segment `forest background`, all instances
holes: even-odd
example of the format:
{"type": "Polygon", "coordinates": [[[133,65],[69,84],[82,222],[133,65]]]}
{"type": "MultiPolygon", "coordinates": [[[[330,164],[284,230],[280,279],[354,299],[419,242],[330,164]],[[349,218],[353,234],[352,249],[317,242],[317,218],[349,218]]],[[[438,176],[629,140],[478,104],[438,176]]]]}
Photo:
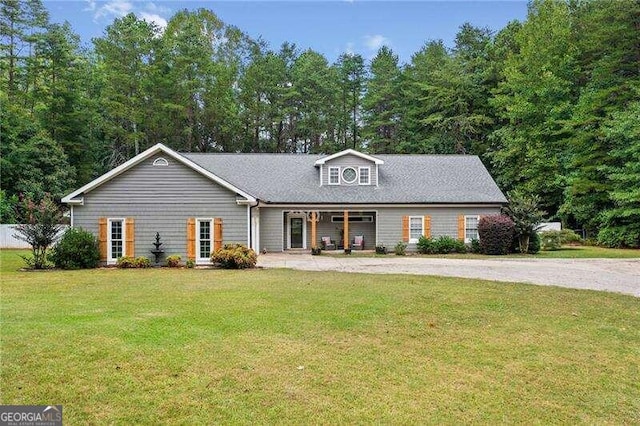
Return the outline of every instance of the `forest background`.
{"type": "Polygon", "coordinates": [[[498,31],[462,24],[450,49],[440,40],[429,40],[403,64],[391,48],[384,45],[369,62],[358,54],[344,53],[332,64],[319,52],[297,48],[294,40],[275,48],[222,21],[209,9],[175,12],[164,30],[131,14],[114,20],[87,49],[69,24],[52,24],[41,0],[1,0],[0,17],[0,150],[1,162],[0,223],[17,222],[15,206],[24,198],[38,199],[48,192],[57,199],[159,142],[181,152],[237,152],[332,153],[349,147],[369,153],[434,154],[478,154],[504,192],[518,191],[539,196],[549,219],[561,220],[566,227],[585,229],[588,235],[606,245],[640,247],[640,1],[586,1],[532,0],[525,21],[513,21],[498,31]]]}

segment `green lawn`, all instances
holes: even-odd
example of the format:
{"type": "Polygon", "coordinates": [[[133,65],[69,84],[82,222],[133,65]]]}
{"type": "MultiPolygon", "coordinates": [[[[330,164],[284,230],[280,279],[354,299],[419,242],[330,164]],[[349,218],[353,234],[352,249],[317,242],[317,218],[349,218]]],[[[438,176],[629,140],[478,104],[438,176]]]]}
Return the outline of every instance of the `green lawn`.
{"type": "MultiPolygon", "coordinates": [[[[563,259],[586,258],[640,258],[640,249],[615,249],[592,246],[563,246],[561,249],[553,251],[541,251],[534,255],[528,255],[512,254],[504,256],[492,256],[477,254],[470,254],[429,255],[407,254],[410,256],[421,256],[426,257],[449,258],[488,259],[499,259],[504,257],[527,258],[554,258],[563,259]]],[[[385,255],[377,255],[371,251],[362,252],[352,251],[351,256],[364,257],[383,256],[385,255]]],[[[340,251],[334,252],[323,252],[323,255],[338,256],[344,256],[344,253],[340,251]]],[[[387,249],[391,252],[385,256],[393,256],[393,249],[387,249]]]]}
{"type": "Polygon", "coordinates": [[[597,292],[451,278],[303,272],[287,270],[224,271],[214,270],[115,270],[16,273],[21,261],[13,251],[1,251],[1,404],[63,404],[67,424],[354,423],[535,423],[640,424],[640,300],[629,296],[597,292]]]}

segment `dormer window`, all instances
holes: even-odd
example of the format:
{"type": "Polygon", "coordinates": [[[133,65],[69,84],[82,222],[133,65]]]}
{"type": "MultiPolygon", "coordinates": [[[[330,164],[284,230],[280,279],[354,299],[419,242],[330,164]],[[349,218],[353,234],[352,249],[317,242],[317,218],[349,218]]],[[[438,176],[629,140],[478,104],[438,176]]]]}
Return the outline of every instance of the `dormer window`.
{"type": "Polygon", "coordinates": [[[339,185],[340,183],[340,168],[338,167],[329,167],[329,184],[332,185],[339,185]]]}
{"type": "Polygon", "coordinates": [[[370,168],[368,167],[359,167],[359,184],[362,185],[369,185],[370,183],[370,168]]]}
{"type": "Polygon", "coordinates": [[[352,167],[345,167],[342,172],[342,177],[345,183],[349,184],[354,183],[357,177],[357,173],[356,170],[352,167]]]}

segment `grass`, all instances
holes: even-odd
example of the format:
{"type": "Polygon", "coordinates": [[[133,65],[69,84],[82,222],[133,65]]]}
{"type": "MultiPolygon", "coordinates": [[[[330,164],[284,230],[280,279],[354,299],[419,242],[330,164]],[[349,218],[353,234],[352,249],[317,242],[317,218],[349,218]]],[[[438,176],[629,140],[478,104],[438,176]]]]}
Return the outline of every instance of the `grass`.
{"type": "Polygon", "coordinates": [[[304,272],[285,270],[222,271],[216,270],[126,270],[102,269],[93,271],[15,272],[22,262],[13,251],[2,251],[1,404],[63,404],[66,424],[231,423],[539,423],[636,424],[640,422],[640,303],[633,297],[606,293],[452,278],[304,272]]]}
{"type": "MultiPolygon", "coordinates": [[[[480,259],[498,259],[503,258],[544,259],[548,258],[559,259],[600,258],[640,258],[640,249],[617,249],[592,246],[563,246],[561,249],[553,251],[541,251],[534,255],[528,255],[512,254],[504,256],[491,256],[487,255],[466,253],[467,254],[427,255],[421,255],[413,253],[408,253],[407,256],[416,256],[436,258],[480,259]]],[[[357,257],[377,257],[394,256],[392,249],[388,255],[378,255],[371,251],[361,252],[353,250],[350,256],[357,257]]],[[[323,252],[323,255],[336,256],[345,256],[341,250],[334,252],[323,252]]]]}

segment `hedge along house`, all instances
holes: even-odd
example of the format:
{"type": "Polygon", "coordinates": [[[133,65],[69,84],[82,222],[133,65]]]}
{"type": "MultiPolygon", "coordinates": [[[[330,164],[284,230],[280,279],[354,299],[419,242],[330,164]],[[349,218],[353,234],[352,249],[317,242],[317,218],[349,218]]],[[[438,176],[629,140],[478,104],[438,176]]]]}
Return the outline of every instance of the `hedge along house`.
{"type": "Polygon", "coordinates": [[[359,248],[372,249],[377,245],[392,246],[403,240],[412,251],[420,236],[434,237],[446,235],[466,241],[477,238],[477,223],[480,215],[499,213],[506,199],[477,156],[461,155],[368,155],[349,149],[332,155],[179,153],[158,144],[63,198],[70,207],[72,226],[88,230],[98,237],[103,261],[111,265],[121,256],[149,256],[156,233],[160,233],[166,254],[178,254],[202,264],[209,262],[210,252],[227,243],[243,243],[258,251],[308,250],[321,245],[322,238],[330,239],[336,248],[350,248],[357,236],[365,242],[359,248]]]}

